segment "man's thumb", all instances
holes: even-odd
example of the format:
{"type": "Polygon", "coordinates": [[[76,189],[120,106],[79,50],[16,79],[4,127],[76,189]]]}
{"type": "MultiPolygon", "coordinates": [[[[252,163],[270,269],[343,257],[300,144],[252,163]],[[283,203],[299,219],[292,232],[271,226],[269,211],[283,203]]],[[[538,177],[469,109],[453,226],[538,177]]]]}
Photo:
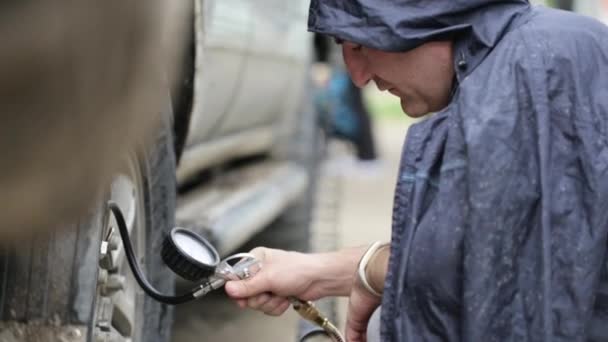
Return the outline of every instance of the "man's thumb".
{"type": "Polygon", "coordinates": [[[253,277],[253,278],[245,280],[239,281],[230,281],[226,283],[225,288],[227,293],[230,297],[237,298],[245,298],[257,295],[267,291],[262,287],[262,282],[253,277]]]}

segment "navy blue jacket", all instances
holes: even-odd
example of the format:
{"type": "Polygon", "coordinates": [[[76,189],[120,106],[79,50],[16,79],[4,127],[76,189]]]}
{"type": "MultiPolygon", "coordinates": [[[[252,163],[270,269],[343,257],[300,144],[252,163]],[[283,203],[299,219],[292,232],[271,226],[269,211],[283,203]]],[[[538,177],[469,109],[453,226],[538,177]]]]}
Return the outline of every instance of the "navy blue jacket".
{"type": "Polygon", "coordinates": [[[593,19],[544,7],[532,7],[524,0],[311,0],[309,29],[381,50],[405,52],[429,41],[443,39],[454,40],[456,80],[455,92],[449,106],[410,128],[405,142],[394,201],[391,253],[382,314],[383,341],[583,341],[608,339],[608,276],[606,259],[608,223],[608,28],[593,19]]]}

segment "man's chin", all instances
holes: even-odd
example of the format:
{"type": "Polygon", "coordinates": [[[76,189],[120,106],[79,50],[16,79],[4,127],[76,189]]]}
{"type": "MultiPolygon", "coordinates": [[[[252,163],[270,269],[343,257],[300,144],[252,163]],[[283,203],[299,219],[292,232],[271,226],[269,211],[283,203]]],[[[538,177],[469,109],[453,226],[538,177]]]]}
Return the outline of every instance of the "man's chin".
{"type": "Polygon", "coordinates": [[[418,105],[409,105],[405,101],[405,100],[401,98],[400,100],[400,104],[403,112],[409,117],[414,118],[418,118],[423,116],[429,113],[428,107],[422,104],[418,105]]]}

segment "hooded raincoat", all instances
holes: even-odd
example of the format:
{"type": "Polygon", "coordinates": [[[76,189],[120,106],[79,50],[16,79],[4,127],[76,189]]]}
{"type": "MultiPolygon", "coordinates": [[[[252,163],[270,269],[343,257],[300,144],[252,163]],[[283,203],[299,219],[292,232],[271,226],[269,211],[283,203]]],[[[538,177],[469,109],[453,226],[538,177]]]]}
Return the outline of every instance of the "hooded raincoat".
{"type": "Polygon", "coordinates": [[[394,201],[391,254],[383,301],[381,334],[384,341],[575,341],[608,340],[608,281],[606,254],[608,223],[608,29],[596,20],[561,11],[531,6],[525,0],[311,0],[309,29],[373,48],[390,51],[408,51],[430,40],[453,39],[456,76],[453,99],[446,108],[410,128],[405,142],[394,201]]]}

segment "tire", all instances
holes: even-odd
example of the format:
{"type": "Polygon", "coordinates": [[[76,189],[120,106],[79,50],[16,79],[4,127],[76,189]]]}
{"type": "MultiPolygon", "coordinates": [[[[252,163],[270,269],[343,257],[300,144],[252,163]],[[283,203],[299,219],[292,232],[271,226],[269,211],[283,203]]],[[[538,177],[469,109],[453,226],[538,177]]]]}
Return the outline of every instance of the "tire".
{"type": "MultiPolygon", "coordinates": [[[[10,246],[4,246],[0,264],[0,315],[1,325],[0,334],[13,332],[16,341],[29,341],[33,335],[45,336],[45,340],[61,340],[55,334],[63,334],[61,327],[70,326],[78,330],[71,336],[82,336],[78,341],[100,341],[99,312],[101,287],[97,279],[104,279],[104,262],[100,260],[100,247],[103,239],[108,236],[109,212],[105,204],[116,188],[122,186],[117,175],[112,190],[84,219],[64,229],[56,230],[10,246]]],[[[168,119],[153,147],[140,153],[133,153],[129,160],[139,170],[133,193],[142,196],[133,196],[137,215],[133,222],[138,222],[132,227],[144,227],[131,232],[145,238],[133,242],[145,274],[155,287],[162,292],[170,293],[174,292],[174,277],[169,269],[163,266],[159,252],[165,233],[173,227],[176,195],[174,150],[170,126],[168,119]]],[[[128,289],[134,288],[133,293],[123,290],[126,298],[132,298],[135,313],[129,333],[134,342],[165,342],[169,340],[172,320],[172,309],[144,296],[140,288],[130,287],[131,272],[124,259],[117,271],[122,274],[128,274],[126,282],[128,289]]],[[[114,308],[110,330],[115,332],[118,309],[114,308]]],[[[106,297],[114,298],[119,295],[113,294],[106,297]]]]}

